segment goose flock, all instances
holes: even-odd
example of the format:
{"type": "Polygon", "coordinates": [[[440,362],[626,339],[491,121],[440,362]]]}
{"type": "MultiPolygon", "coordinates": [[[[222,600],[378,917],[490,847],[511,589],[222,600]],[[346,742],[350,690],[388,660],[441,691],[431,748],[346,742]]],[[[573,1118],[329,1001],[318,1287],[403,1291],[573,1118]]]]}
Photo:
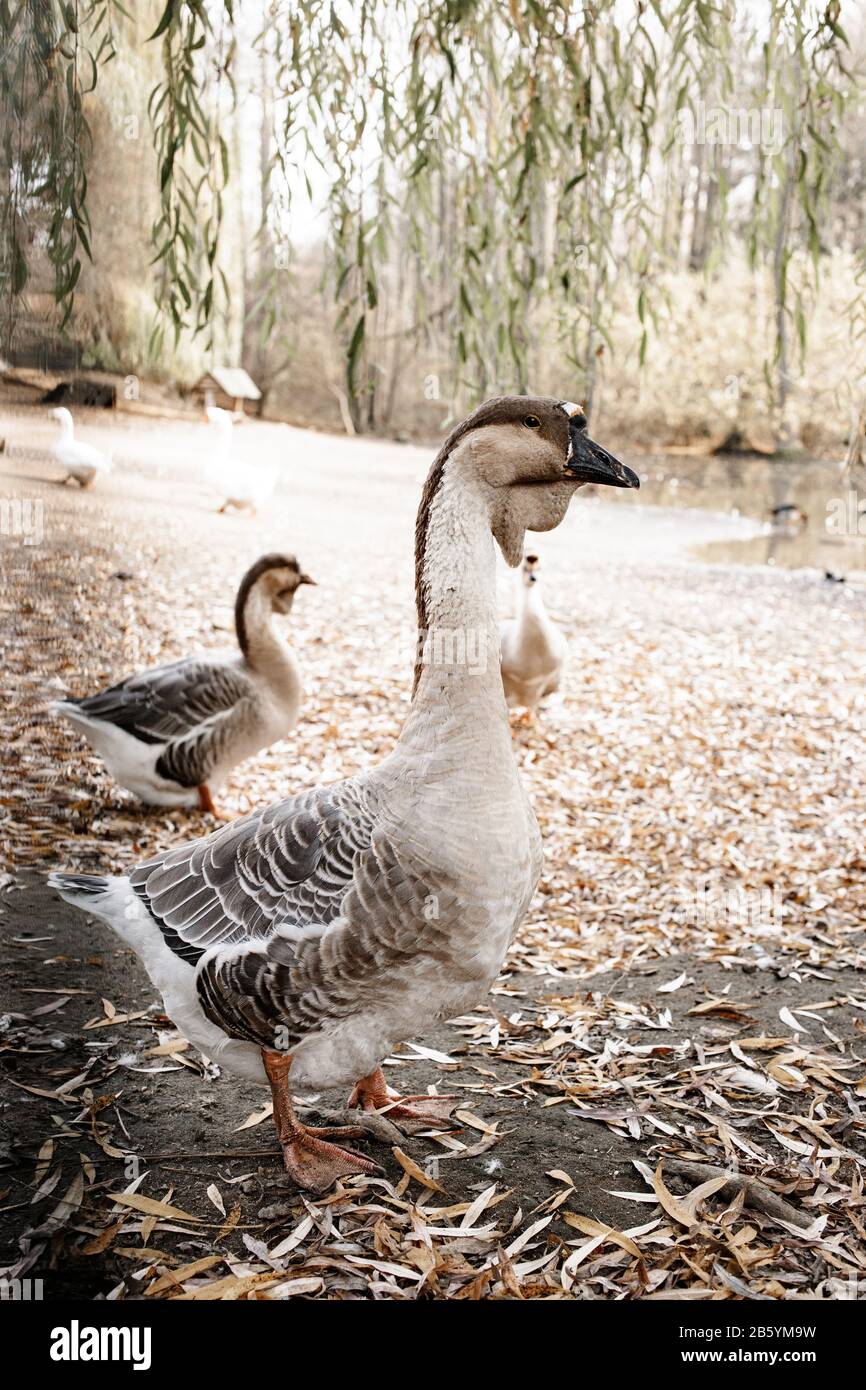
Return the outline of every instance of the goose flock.
{"type": "MultiPolygon", "coordinates": [[[[230,411],[209,405],[204,412],[208,427],[204,453],[198,469],[198,478],[205,488],[220,500],[219,512],[242,511],[255,515],[273,494],[277,481],[277,471],[236,457],[234,447],[234,417],[230,411]]],[[[49,450],[50,457],[59,464],[62,471],[59,483],[76,482],[82,490],[91,488],[98,479],[113,470],[113,460],[94,446],[76,438],[73,416],[67,407],[61,406],[49,410],[49,416],[60,424],[60,434],[49,450]]],[[[4,451],[5,441],[0,440],[0,452],[4,451]]]]}
{"type": "MultiPolygon", "coordinates": [[[[121,877],[54,873],[49,881],[66,901],[101,919],[137,953],[175,1025],[211,1060],[271,1088],[275,1126],[287,1170],[300,1186],[322,1192],[343,1176],[381,1170],[342,1142],[366,1132],[358,1124],[318,1129],[300,1123],[290,1090],[350,1086],[349,1109],[382,1111],[408,1129],[443,1126],[456,1098],[438,1095],[397,1096],[386,1085],[381,1063],[400,1043],[483,1003],[535,892],[541,868],[541,835],[514,758],[507,700],[531,710],[559,682],[564,646],[537,596],[538,557],[524,555],[525,534],[558,527],[578,487],[590,483],[637,489],[638,477],[588,437],[586,415],[572,402],[536,397],[503,397],[488,401],[449,433],[423,487],[415,531],[416,601],[419,632],[472,633],[497,652],[496,547],[512,569],[522,565],[521,606],[502,634],[503,660],[471,665],[441,656],[450,644],[424,643],[417,656],[411,709],[394,750],[379,766],[334,784],[313,787],[158,855],[121,877]]],[[[286,612],[306,576],[291,556],[268,555],[242,579],[237,602],[238,658],[193,658],[135,676],[110,690],[58,706],[102,755],[115,776],[144,800],[208,808],[211,791],[234,764],[282,735],[297,717],[301,689],[293,657],[272,626],[272,612],[286,612]]]]}

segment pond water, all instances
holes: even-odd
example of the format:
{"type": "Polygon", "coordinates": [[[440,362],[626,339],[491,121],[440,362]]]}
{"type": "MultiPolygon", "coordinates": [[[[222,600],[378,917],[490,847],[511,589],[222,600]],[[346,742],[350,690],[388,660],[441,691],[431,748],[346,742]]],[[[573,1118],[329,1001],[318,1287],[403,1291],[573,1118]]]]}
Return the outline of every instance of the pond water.
{"type": "Polygon", "coordinates": [[[834,462],[773,461],[757,456],[702,456],[662,454],[631,461],[641,477],[640,502],[667,508],[692,508],[759,523],[760,529],[732,525],[730,535],[697,545],[689,553],[711,563],[768,564],[791,568],[812,567],[843,576],[852,570],[866,570],[866,492],[844,476],[834,462]],[[795,509],[772,515],[775,508],[795,509]]]}

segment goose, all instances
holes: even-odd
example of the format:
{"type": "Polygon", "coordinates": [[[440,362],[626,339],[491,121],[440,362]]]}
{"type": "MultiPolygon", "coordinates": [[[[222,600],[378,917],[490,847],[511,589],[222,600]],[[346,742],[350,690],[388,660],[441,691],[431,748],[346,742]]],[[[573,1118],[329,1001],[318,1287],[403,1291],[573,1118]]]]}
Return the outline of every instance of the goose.
{"type": "Polygon", "coordinates": [[[276,483],[276,471],[258,466],[254,467],[232,457],[234,421],[231,413],[221,408],[209,406],[205,412],[211,428],[209,432],[214,442],[213,453],[204,466],[202,473],[203,481],[223,500],[218,512],[223,513],[230,509],[247,510],[255,514],[273,493],[276,483]]]}
{"type": "Polygon", "coordinates": [[[69,698],[51,704],[50,711],[68,718],[104,760],[115,779],[146,804],[197,808],[216,815],[212,793],[238,763],[285,736],[297,721],[302,695],[300,676],[294,654],[273,626],[272,613],[289,614],[298,587],[315,583],[292,555],[268,554],[257,560],[242,578],[235,603],[235,625],[240,654],[192,656],[136,674],[102,692],[81,699],[69,698]]]}
{"type": "Polygon", "coordinates": [[[786,503],[772,508],[770,514],[772,525],[778,529],[795,529],[805,525],[808,521],[808,515],[798,504],[786,503]]]}
{"type": "Polygon", "coordinates": [[[49,412],[50,416],[59,421],[61,428],[60,440],[52,447],[52,455],[65,470],[63,482],[76,481],[82,489],[89,488],[100,474],[109,473],[112,468],[112,459],[92,446],[75,439],[73,417],[67,407],[59,406],[49,412]]]}
{"type": "Polygon", "coordinates": [[[585,481],[638,488],[639,478],[586,436],[586,417],[576,404],[538,397],[503,397],[488,401],[450,432],[423,486],[415,533],[418,630],[412,704],[397,744],[381,764],[335,784],[308,789],[149,860],[126,876],[100,877],[55,872],[49,881],[66,901],[103,920],[138,954],[178,1028],[214,1062],[271,1088],[275,1126],[287,1171],[298,1185],[322,1192],[343,1176],[381,1171],[371,1160],[332,1140],[356,1137],[359,1126],[311,1129],[296,1117],[289,1087],[313,1090],[352,1084],[349,1109],[386,1110],[390,1119],[418,1128],[443,1127],[454,1107],[454,1096],[398,1096],[386,1086],[381,1063],[401,1042],[483,1003],[535,891],[541,868],[541,836],[515,761],[498,659],[495,546],[513,569],[521,562],[525,530],[546,531],[561,523],[576,489],[585,481]],[[492,659],[465,660],[467,640],[492,659]]]}
{"type": "Polygon", "coordinates": [[[520,575],[517,616],[501,625],[501,670],[507,705],[511,707],[524,707],[527,720],[531,720],[536,706],[542,698],[558,689],[566,651],[566,640],[547,614],[541,593],[538,556],[530,553],[524,559],[520,575]]]}

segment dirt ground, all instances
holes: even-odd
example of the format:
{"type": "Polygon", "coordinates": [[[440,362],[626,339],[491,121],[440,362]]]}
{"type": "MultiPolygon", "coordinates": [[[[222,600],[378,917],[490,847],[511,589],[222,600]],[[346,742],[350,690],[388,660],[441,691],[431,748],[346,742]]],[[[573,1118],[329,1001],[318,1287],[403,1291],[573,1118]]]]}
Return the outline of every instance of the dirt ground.
{"type": "MultiPolygon", "coordinates": [[[[571,639],[567,679],[534,728],[515,730],[515,745],[546,840],[543,885],[487,1007],[404,1046],[385,1068],[392,1085],[459,1094],[455,1127],[431,1136],[375,1135],[357,1144],[384,1166],[384,1178],[354,1179],[315,1203],[292,1189],[281,1170],[262,1090],[217,1073],[177,1036],[137,961],[100,926],[47,893],[43,874],[53,867],[116,871],[211,826],[206,816],[139,809],[45,705],[60,692],[89,692],[131,670],[197,649],[230,645],[233,589],[247,564],[267,549],[294,549],[319,585],[301,596],[288,624],[308,690],[301,722],[288,739],[236,772],[220,803],[229,814],[376,763],[392,746],[406,709],[412,632],[411,533],[426,451],[246,423],[238,432],[238,456],[280,466],[278,493],[259,518],[219,515],[198,474],[210,443],[201,426],[82,418],[82,434],[114,452],[115,471],[89,494],[58,485],[43,416],[20,409],[1,418],[0,496],[41,503],[41,539],[2,535],[5,782],[0,793],[0,1056],[3,1086],[0,1161],[0,1265],[18,1276],[43,1278],[46,1297],[267,1298],[846,1298],[866,1293],[863,1190],[866,1027],[862,826],[863,587],[826,584],[819,574],[698,565],[686,549],[741,522],[648,509],[631,500],[578,499],[561,531],[539,539],[548,607],[571,639]]],[[[310,1116],[340,1109],[344,1097],[299,1097],[310,1116]]],[[[503,572],[503,612],[513,580],[503,572]]]]}

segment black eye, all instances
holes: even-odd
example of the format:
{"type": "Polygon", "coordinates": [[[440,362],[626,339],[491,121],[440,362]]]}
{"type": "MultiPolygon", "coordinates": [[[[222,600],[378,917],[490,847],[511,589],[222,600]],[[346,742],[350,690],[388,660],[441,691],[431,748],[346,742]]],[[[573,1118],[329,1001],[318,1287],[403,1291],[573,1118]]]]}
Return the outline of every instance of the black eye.
{"type": "Polygon", "coordinates": [[[542,426],[540,420],[535,415],[529,415],[523,419],[523,423],[525,427],[533,429],[538,429],[542,426]]]}

